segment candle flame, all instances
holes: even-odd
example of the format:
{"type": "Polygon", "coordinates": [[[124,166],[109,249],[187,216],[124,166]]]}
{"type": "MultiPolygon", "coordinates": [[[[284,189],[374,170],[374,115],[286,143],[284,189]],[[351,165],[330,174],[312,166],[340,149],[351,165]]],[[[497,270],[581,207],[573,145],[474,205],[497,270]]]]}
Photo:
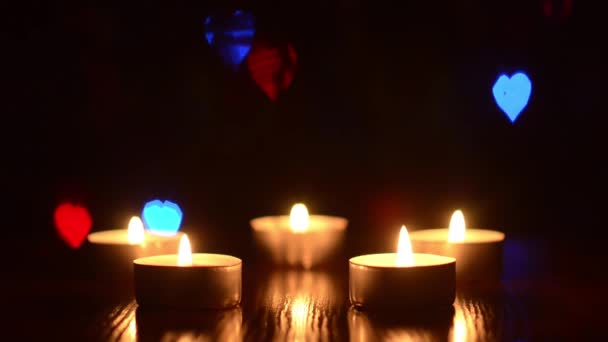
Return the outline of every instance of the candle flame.
{"type": "Polygon", "coordinates": [[[127,235],[127,239],[129,244],[143,244],[145,237],[144,232],[144,228],[142,220],[137,216],[133,216],[130,220],[128,226],[127,235]]]}
{"type": "Polygon", "coordinates": [[[301,203],[296,203],[292,208],[290,214],[290,226],[292,231],[297,232],[303,232],[307,230],[310,224],[309,219],[309,215],[307,207],[301,203]]]}
{"type": "Polygon", "coordinates": [[[412,251],[412,247],[409,234],[404,224],[401,228],[398,242],[397,261],[397,266],[404,267],[414,266],[414,256],[412,251]]]}
{"type": "Polygon", "coordinates": [[[192,255],[190,242],[186,234],[185,234],[181,237],[180,241],[178,255],[178,266],[192,266],[192,255]]]}
{"type": "Polygon", "coordinates": [[[456,210],[451,217],[448,235],[448,242],[465,242],[465,236],[466,228],[464,216],[461,210],[456,210]]]}

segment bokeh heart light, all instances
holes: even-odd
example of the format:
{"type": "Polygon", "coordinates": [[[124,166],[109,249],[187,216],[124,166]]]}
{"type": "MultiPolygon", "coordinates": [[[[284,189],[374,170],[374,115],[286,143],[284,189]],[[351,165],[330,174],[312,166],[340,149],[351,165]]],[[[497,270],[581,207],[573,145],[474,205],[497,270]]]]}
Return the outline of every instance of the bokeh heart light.
{"type": "Polygon", "coordinates": [[[255,19],[252,14],[239,10],[226,15],[219,14],[207,17],[205,21],[205,37],[208,43],[219,55],[225,64],[236,70],[248,54],[252,44],[255,31],[255,19]]]}
{"type": "Polygon", "coordinates": [[[523,110],[527,105],[531,94],[532,84],[530,80],[526,74],[522,72],[518,72],[509,77],[505,74],[501,74],[493,85],[492,92],[495,100],[499,108],[505,113],[513,124],[523,110]]]}
{"type": "Polygon", "coordinates": [[[163,201],[157,199],[147,202],[145,205],[142,212],[142,217],[146,228],[150,233],[158,235],[169,236],[175,235],[178,231],[181,225],[183,214],[181,208],[175,203],[167,200],[163,202],[163,201]]]}
{"type": "Polygon", "coordinates": [[[574,0],[543,0],[542,3],[543,13],[545,17],[550,18],[557,19],[563,21],[567,19],[572,15],[574,0]]]}
{"type": "Polygon", "coordinates": [[[61,203],[56,209],[54,213],[54,220],[56,229],[60,237],[72,248],[76,248],[80,247],[90,230],[92,225],[92,218],[85,207],[80,206],[69,203],[61,203]]]}
{"type": "Polygon", "coordinates": [[[251,76],[272,102],[277,101],[280,94],[290,86],[294,78],[297,62],[296,53],[292,45],[288,43],[284,44],[275,44],[257,39],[247,59],[248,68],[251,76]]]}

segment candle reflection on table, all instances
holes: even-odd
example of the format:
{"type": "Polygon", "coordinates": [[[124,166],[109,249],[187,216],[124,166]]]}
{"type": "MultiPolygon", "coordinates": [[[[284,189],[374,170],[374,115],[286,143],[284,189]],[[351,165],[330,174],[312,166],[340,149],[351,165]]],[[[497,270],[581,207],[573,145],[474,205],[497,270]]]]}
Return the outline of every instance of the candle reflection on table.
{"type": "Polygon", "coordinates": [[[243,340],[243,333],[242,324],[243,320],[241,307],[226,310],[178,311],[149,311],[138,309],[136,313],[138,334],[138,340],[143,341],[216,341],[239,342],[243,340]]]}
{"type": "Polygon", "coordinates": [[[366,311],[351,307],[347,315],[350,338],[350,342],[394,341],[444,341],[448,335],[454,310],[450,309],[425,313],[418,311],[411,314],[393,311],[381,313],[373,311],[366,311]]]}
{"type": "Polygon", "coordinates": [[[458,308],[455,314],[451,331],[451,335],[452,341],[457,342],[467,342],[467,331],[468,331],[466,318],[464,316],[461,308],[458,308]]]}
{"type": "Polygon", "coordinates": [[[256,294],[258,313],[267,323],[268,329],[260,335],[248,336],[253,340],[300,341],[329,340],[338,328],[338,318],[333,314],[344,304],[345,296],[337,288],[335,281],[329,273],[318,271],[302,271],[290,270],[272,272],[262,285],[258,287],[260,291],[256,294]]]}
{"type": "Polygon", "coordinates": [[[499,314],[503,312],[503,305],[499,302],[490,300],[486,298],[482,300],[478,298],[467,296],[461,293],[457,298],[455,305],[455,313],[453,323],[450,332],[450,341],[458,342],[473,341],[493,341],[502,340],[505,336],[502,337],[504,318],[499,314]]]}
{"type": "Polygon", "coordinates": [[[351,342],[384,341],[432,341],[445,340],[454,342],[477,341],[494,341],[501,340],[502,332],[502,317],[495,315],[502,310],[499,303],[491,303],[485,300],[480,300],[459,294],[454,305],[454,311],[429,313],[425,316],[420,311],[410,317],[403,317],[403,313],[392,312],[384,314],[368,311],[361,311],[353,307],[349,308],[348,317],[349,334],[351,342]]]}
{"type": "Polygon", "coordinates": [[[238,342],[243,341],[242,312],[240,308],[226,310],[182,311],[160,311],[143,310],[137,306],[137,302],[133,301],[125,305],[119,305],[109,313],[109,324],[106,336],[108,340],[125,342],[142,341],[178,341],[182,342],[197,341],[209,341],[214,340],[232,342],[238,342]]]}

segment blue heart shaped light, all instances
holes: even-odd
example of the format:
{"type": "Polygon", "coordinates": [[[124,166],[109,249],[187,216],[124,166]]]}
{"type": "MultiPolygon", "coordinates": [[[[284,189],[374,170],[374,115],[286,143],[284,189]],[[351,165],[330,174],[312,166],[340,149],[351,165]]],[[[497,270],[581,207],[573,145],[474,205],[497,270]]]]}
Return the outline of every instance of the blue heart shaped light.
{"type": "Polygon", "coordinates": [[[501,74],[496,81],[492,89],[493,95],[496,102],[500,109],[508,116],[512,123],[516,120],[522,111],[527,105],[531,94],[532,86],[531,81],[525,73],[521,72],[517,72],[510,78],[505,74],[501,74]]]}
{"type": "Polygon", "coordinates": [[[243,11],[238,10],[228,15],[219,15],[207,17],[205,21],[205,36],[208,43],[220,56],[226,64],[230,66],[235,70],[239,67],[251,48],[255,31],[255,19],[253,15],[243,11]]]}
{"type": "Polygon", "coordinates": [[[177,204],[169,201],[154,200],[146,203],[143,209],[142,214],[143,221],[147,230],[154,234],[168,236],[175,235],[178,231],[180,227],[183,215],[182,211],[177,204]]]}

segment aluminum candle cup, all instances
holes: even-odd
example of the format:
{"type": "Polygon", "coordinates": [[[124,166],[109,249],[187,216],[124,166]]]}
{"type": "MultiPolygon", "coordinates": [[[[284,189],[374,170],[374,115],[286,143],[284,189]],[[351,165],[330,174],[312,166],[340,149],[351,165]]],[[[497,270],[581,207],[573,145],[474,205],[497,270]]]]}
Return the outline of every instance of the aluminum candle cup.
{"type": "Polygon", "coordinates": [[[465,227],[464,218],[458,210],[453,216],[450,224],[450,228],[421,230],[410,233],[413,248],[416,252],[437,254],[456,258],[457,262],[456,272],[458,280],[483,280],[494,281],[499,280],[502,268],[502,251],[505,234],[499,231],[480,229],[469,229],[465,227]]]}
{"type": "Polygon", "coordinates": [[[304,205],[296,204],[292,210],[291,215],[259,217],[250,221],[257,244],[270,255],[275,264],[302,267],[308,269],[322,262],[337,249],[343,238],[348,222],[345,218],[320,215],[309,215],[304,205]]]}
{"type": "Polygon", "coordinates": [[[397,253],[386,253],[358,256],[350,259],[349,266],[349,293],[350,301],[354,306],[375,309],[404,309],[411,308],[433,310],[445,306],[451,306],[455,298],[455,266],[456,262],[454,258],[428,254],[413,254],[412,248],[406,227],[402,226],[399,237],[397,253]]]}
{"type": "Polygon", "coordinates": [[[222,309],[235,307],[241,302],[242,260],[233,256],[218,254],[193,253],[191,266],[178,266],[178,255],[164,255],[141,258],[133,261],[136,301],[143,307],[159,307],[193,309],[222,309]]]}
{"type": "Polygon", "coordinates": [[[397,253],[385,253],[359,256],[350,259],[349,266],[349,294],[351,303],[356,306],[373,309],[400,309],[409,308],[432,309],[439,307],[452,305],[455,298],[455,270],[456,260],[453,258],[427,254],[413,254],[414,266],[397,266],[397,253]]]}
{"type": "Polygon", "coordinates": [[[219,254],[192,253],[189,238],[185,234],[180,240],[178,254],[163,255],[140,258],[133,261],[136,301],[143,307],[155,307],[197,309],[223,309],[237,306],[241,300],[241,287],[242,261],[235,257],[219,254]]]}

